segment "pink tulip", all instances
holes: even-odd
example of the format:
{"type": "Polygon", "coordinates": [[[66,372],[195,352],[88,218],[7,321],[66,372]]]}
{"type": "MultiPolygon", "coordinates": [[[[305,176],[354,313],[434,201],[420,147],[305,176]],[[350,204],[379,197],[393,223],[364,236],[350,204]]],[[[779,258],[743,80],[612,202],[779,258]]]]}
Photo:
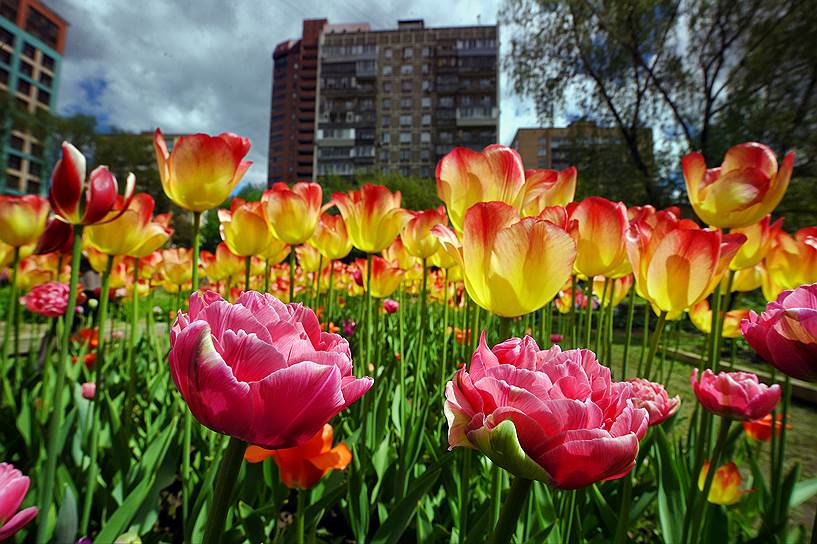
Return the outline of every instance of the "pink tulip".
{"type": "Polygon", "coordinates": [[[768,414],[774,409],[780,398],[781,393],[779,385],[768,386],[760,382],[755,374],[743,372],[720,372],[716,375],[709,369],[704,370],[698,382],[698,369],[693,369],[690,379],[694,394],[705,409],[723,417],[739,420],[753,420],[761,418],[768,414]]]}
{"type": "Polygon", "coordinates": [[[676,396],[672,398],[668,397],[665,387],[661,384],[638,378],[627,381],[632,385],[633,403],[636,407],[645,408],[649,415],[649,426],[657,425],[668,419],[676,413],[680,406],[680,397],[676,396]]]}
{"type": "Polygon", "coordinates": [[[449,443],[451,448],[459,446],[476,448],[488,456],[493,462],[518,476],[542,481],[562,489],[576,489],[601,481],[619,478],[627,474],[635,463],[640,439],[646,431],[649,422],[647,410],[635,407],[632,402],[631,385],[625,382],[612,382],[609,369],[599,364],[590,350],[571,350],[563,352],[558,346],[542,351],[531,337],[509,339],[489,350],[483,333],[468,370],[461,368],[446,386],[445,412],[449,425],[449,443]]]}
{"type": "Polygon", "coordinates": [[[31,291],[20,299],[27,309],[32,312],[47,317],[57,317],[62,316],[65,312],[68,304],[69,286],[61,282],[54,281],[34,286],[31,291]]]}
{"type": "Polygon", "coordinates": [[[96,384],[92,382],[84,382],[81,387],[81,393],[83,397],[88,400],[94,399],[96,391],[96,384]]]}
{"type": "Polygon", "coordinates": [[[290,448],[300,445],[318,432],[332,417],[357,400],[371,387],[373,380],[368,377],[357,379],[352,374],[352,362],[347,340],[335,334],[322,332],[315,312],[299,304],[285,304],[271,295],[250,291],[243,292],[234,305],[224,300],[216,292],[191,294],[188,313],[179,312],[170,334],[171,347],[169,362],[173,380],[194,416],[206,427],[268,449],[290,448]]]}
{"type": "Polygon", "coordinates": [[[392,299],[386,298],[383,303],[383,307],[384,311],[390,314],[396,313],[399,309],[399,302],[392,299]]]}
{"type": "Polygon", "coordinates": [[[765,311],[759,316],[751,310],[748,318],[741,321],[741,332],[752,348],[764,359],[778,369],[791,377],[812,382],[817,381],[817,284],[799,286],[797,289],[781,292],[776,300],[768,304],[765,311]]]}
{"type": "Polygon", "coordinates": [[[11,538],[37,515],[38,507],[30,507],[17,512],[29,488],[30,480],[11,464],[5,463],[0,463],[0,541],[11,538]]]}

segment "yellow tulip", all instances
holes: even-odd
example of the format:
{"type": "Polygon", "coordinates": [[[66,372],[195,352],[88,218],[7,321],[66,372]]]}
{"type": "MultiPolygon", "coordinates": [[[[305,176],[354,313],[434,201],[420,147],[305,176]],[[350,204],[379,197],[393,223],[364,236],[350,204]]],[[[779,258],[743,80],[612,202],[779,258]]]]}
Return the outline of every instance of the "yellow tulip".
{"type": "Polygon", "coordinates": [[[321,186],[316,183],[306,182],[295,183],[291,189],[284,183],[274,183],[273,187],[265,192],[262,198],[265,208],[266,216],[274,236],[281,241],[294,245],[299,245],[305,243],[313,236],[321,214],[321,206],[323,194],[321,186]]]}
{"type": "Polygon", "coordinates": [[[272,233],[265,219],[262,202],[247,202],[239,198],[234,198],[231,203],[231,210],[219,209],[218,213],[221,238],[233,253],[241,257],[256,256],[264,252],[272,242],[272,233]]]}
{"type": "Polygon", "coordinates": [[[359,190],[346,193],[335,193],[332,198],[344,219],[346,224],[349,237],[354,247],[366,253],[378,253],[391,244],[409,218],[408,212],[400,207],[402,194],[398,191],[392,194],[386,186],[365,184],[359,190]]]}

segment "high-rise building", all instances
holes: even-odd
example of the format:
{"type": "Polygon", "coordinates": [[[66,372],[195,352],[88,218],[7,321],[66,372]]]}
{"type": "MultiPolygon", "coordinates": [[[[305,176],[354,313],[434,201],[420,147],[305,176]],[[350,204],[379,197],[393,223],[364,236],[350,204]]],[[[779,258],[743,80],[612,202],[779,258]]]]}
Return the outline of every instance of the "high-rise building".
{"type": "Polygon", "coordinates": [[[32,135],[30,130],[21,124],[15,124],[15,116],[7,115],[11,109],[34,115],[40,110],[51,111],[55,108],[61,63],[68,25],[61,17],[37,0],[0,0],[0,93],[0,106],[5,110],[0,118],[0,150],[0,192],[24,192],[39,193],[45,190],[44,143],[32,135]]]}
{"type": "MultiPolygon", "coordinates": [[[[432,177],[438,159],[457,145],[479,149],[498,140],[498,42],[496,25],[426,28],[422,20],[404,20],[394,30],[372,30],[368,24],[334,25],[323,22],[319,31],[316,94],[307,93],[301,103],[296,86],[299,74],[294,73],[284,82],[283,61],[281,76],[274,77],[270,143],[270,181],[302,179],[307,176],[307,169],[301,167],[306,157],[314,151],[311,173],[312,179],[327,175],[351,176],[366,170],[397,171],[404,175],[432,177]],[[272,139],[280,134],[286,140],[280,121],[297,125],[297,131],[290,131],[288,142],[272,139]],[[316,118],[310,133],[307,124],[309,112],[316,118]],[[286,153],[293,145],[302,152],[296,156],[286,153]],[[305,108],[292,112],[292,104],[304,104],[305,108]],[[279,173],[296,172],[289,178],[279,173]],[[304,122],[295,121],[302,114],[304,122]]],[[[280,44],[288,50],[305,41],[309,21],[305,21],[303,39],[289,47],[280,44]]]]}
{"type": "Polygon", "coordinates": [[[327,21],[324,19],[303,20],[302,39],[282,42],[275,47],[273,54],[273,82],[269,136],[268,175],[269,184],[279,181],[291,183],[299,179],[311,179],[313,170],[313,154],[319,35],[327,21]]]}

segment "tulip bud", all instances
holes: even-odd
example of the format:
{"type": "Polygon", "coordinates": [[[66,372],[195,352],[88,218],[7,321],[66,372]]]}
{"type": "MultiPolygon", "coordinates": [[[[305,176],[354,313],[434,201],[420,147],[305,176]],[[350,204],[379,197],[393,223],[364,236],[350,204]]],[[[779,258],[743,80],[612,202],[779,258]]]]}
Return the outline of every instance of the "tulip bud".
{"type": "Polygon", "coordinates": [[[383,308],[387,313],[391,314],[395,313],[399,310],[399,306],[400,306],[398,302],[392,299],[386,298],[383,303],[383,308]]]}
{"type": "Polygon", "coordinates": [[[96,384],[92,382],[84,382],[81,387],[81,391],[83,398],[89,400],[93,400],[95,396],[96,390],[96,384]]]}

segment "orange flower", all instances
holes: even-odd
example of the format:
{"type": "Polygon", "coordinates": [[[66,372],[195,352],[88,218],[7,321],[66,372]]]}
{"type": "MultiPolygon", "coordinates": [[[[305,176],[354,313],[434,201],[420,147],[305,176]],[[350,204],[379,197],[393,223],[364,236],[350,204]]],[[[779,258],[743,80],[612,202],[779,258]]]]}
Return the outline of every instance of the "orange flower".
{"type": "Polygon", "coordinates": [[[707,169],[703,155],[695,151],[683,157],[682,166],[689,200],[699,218],[710,226],[724,228],[736,228],[747,227],[759,221],[779,204],[789,184],[794,161],[794,154],[790,152],[784,158],[779,170],[776,155],[769,147],[758,143],[750,142],[734,146],[728,150],[720,167],[707,169]]]}
{"type": "Polygon", "coordinates": [[[741,234],[722,235],[719,230],[702,230],[693,221],[679,220],[671,211],[658,212],[654,228],[645,222],[633,223],[627,234],[627,250],[634,273],[637,293],[650,302],[656,312],[667,312],[670,319],[675,319],[684,311],[708,296],[713,290],[724,274],[730,261],[746,238],[741,234]]]}
{"type": "Polygon", "coordinates": [[[484,309],[502,317],[516,317],[539,309],[553,298],[571,274],[576,254],[575,242],[564,228],[540,217],[520,219],[517,210],[503,202],[490,202],[473,205],[464,216],[462,243],[450,228],[438,224],[431,230],[440,240],[443,247],[462,264],[465,286],[472,299],[484,309]]]}
{"type": "Polygon", "coordinates": [[[775,300],[780,292],[789,289],[793,289],[801,285],[817,282],[817,233],[814,228],[806,228],[797,232],[794,237],[783,231],[779,231],[764,261],[767,273],[763,286],[764,296],[770,301],[775,300]]]}
{"type": "Polygon", "coordinates": [[[410,212],[412,217],[408,222],[403,229],[401,237],[407,252],[411,255],[420,259],[427,259],[434,255],[441,247],[436,237],[431,234],[431,229],[438,224],[447,225],[448,222],[444,206],[438,208],[426,210],[422,212],[410,212]]]}
{"type": "MultiPolygon", "coordinates": [[[[372,255],[371,295],[376,298],[384,298],[390,296],[399,286],[403,278],[404,272],[399,268],[391,264],[381,257],[372,255]]],[[[363,259],[358,259],[355,263],[359,269],[365,286],[365,282],[367,277],[367,262],[363,259]]]]}
{"type": "MultiPolygon", "coordinates": [[[[705,334],[709,334],[711,329],[712,313],[708,300],[704,299],[699,302],[688,309],[688,313],[691,321],[696,328],[705,334]]],[[[749,309],[734,309],[723,314],[723,329],[722,336],[725,338],[738,338],[741,336],[740,325],[741,320],[749,318],[749,309]]]]}
{"type": "MultiPolygon", "coordinates": [[[[770,440],[772,432],[772,414],[768,414],[760,419],[741,422],[747,436],[756,441],[766,442],[770,440]]],[[[778,414],[774,424],[775,435],[779,436],[783,426],[783,416],[778,414]]],[[[785,424],[787,429],[791,429],[793,427],[789,424],[785,424]]]]}
{"type": "Polygon", "coordinates": [[[387,247],[396,237],[410,216],[407,211],[401,208],[401,195],[399,191],[393,193],[387,188],[381,185],[364,184],[359,190],[346,193],[334,193],[332,198],[344,219],[349,237],[354,247],[366,253],[378,253],[387,247]]]}
{"type": "Polygon", "coordinates": [[[43,197],[36,195],[0,195],[0,241],[17,248],[27,245],[36,243],[38,239],[45,229],[49,211],[48,201],[43,197]]]}
{"type": "Polygon", "coordinates": [[[412,269],[417,262],[417,258],[412,256],[407,250],[401,236],[398,236],[389,246],[381,251],[383,258],[393,265],[396,266],[405,271],[412,269]]]}
{"type": "Polygon", "coordinates": [[[462,147],[456,147],[439,161],[436,171],[438,197],[445,203],[453,229],[458,233],[462,232],[466,213],[469,208],[478,202],[496,201],[503,202],[518,211],[525,200],[525,173],[521,157],[514,149],[497,144],[486,147],[481,153],[462,147]]]}
{"type": "Polygon", "coordinates": [[[154,201],[152,197],[145,193],[139,193],[133,197],[125,211],[110,211],[107,219],[100,223],[86,227],[84,233],[87,243],[96,250],[106,255],[143,257],[155,251],[167,241],[172,233],[171,230],[152,220],[154,201]]]}
{"type": "Polygon", "coordinates": [[[166,143],[161,131],[157,128],[154,134],[154,146],[161,183],[166,194],[177,206],[196,212],[202,212],[216,207],[225,201],[252,163],[243,160],[250,148],[250,140],[231,133],[222,133],[217,136],[211,136],[201,133],[177,137],[173,144],[172,152],[168,152],[166,143]]]}
{"type": "Polygon", "coordinates": [[[607,288],[607,292],[605,295],[605,277],[597,275],[594,279],[594,287],[593,291],[598,297],[604,307],[608,307],[611,303],[615,307],[626,297],[633,285],[634,279],[632,273],[628,275],[611,280],[610,284],[607,288]]]}
{"type": "Polygon", "coordinates": [[[341,443],[332,448],[333,436],[333,428],[327,422],[319,432],[302,445],[292,448],[273,450],[268,450],[251,444],[247,449],[243,458],[250,463],[257,463],[271,457],[278,467],[281,480],[289,489],[309,489],[313,487],[332,469],[344,470],[352,460],[351,452],[345,444],[341,443]]]}
{"type": "Polygon", "coordinates": [[[730,263],[729,268],[734,271],[741,270],[754,267],[761,262],[771,248],[774,241],[782,228],[782,218],[770,225],[770,216],[768,215],[759,222],[749,226],[741,228],[731,229],[729,233],[740,233],[746,236],[746,240],[730,263]]]}
{"type": "Polygon", "coordinates": [[[81,328],[78,332],[72,339],[75,342],[82,344],[87,344],[88,350],[94,350],[98,347],[99,337],[98,330],[93,328],[81,328]]]}
{"type": "Polygon", "coordinates": [[[325,259],[332,261],[345,258],[352,249],[352,244],[349,239],[345,221],[341,215],[330,215],[324,212],[320,217],[314,232],[308,243],[318,249],[325,259]]]}
{"type": "Polygon", "coordinates": [[[470,344],[471,340],[471,329],[469,328],[465,329],[465,330],[455,327],[454,332],[455,339],[458,344],[470,344]]]}
{"type": "Polygon", "coordinates": [[[239,198],[234,198],[231,202],[230,210],[218,209],[218,216],[220,223],[220,232],[222,240],[226,243],[231,252],[240,257],[256,256],[264,252],[272,242],[272,233],[265,218],[262,202],[247,202],[239,198]]]}
{"type": "Polygon", "coordinates": [[[525,198],[523,208],[523,216],[537,216],[544,208],[552,206],[565,206],[574,200],[577,176],[577,170],[574,166],[561,171],[543,169],[539,170],[528,170],[524,173],[526,178],[525,189],[525,198]]]}
{"type": "MultiPolygon", "coordinates": [[[[753,492],[750,490],[741,490],[742,479],[739,470],[734,462],[729,463],[718,467],[713,478],[709,494],[707,498],[710,503],[721,505],[733,505],[740,501],[743,495],[753,492]]],[[[710,461],[705,461],[698,479],[698,489],[703,492],[706,478],[710,467],[710,461]]]]}
{"type": "Polygon", "coordinates": [[[569,220],[577,222],[571,226],[570,231],[577,243],[577,255],[574,267],[576,272],[589,278],[598,275],[613,277],[626,275],[629,271],[626,265],[627,259],[625,235],[629,225],[626,206],[621,202],[615,203],[600,197],[590,197],[578,203],[570,203],[567,208],[569,220]]]}
{"type": "Polygon", "coordinates": [[[290,188],[284,183],[278,182],[265,192],[262,198],[266,212],[266,216],[275,237],[284,242],[294,245],[303,244],[312,237],[319,220],[323,195],[321,186],[317,183],[305,182],[297,182],[290,188]]]}

